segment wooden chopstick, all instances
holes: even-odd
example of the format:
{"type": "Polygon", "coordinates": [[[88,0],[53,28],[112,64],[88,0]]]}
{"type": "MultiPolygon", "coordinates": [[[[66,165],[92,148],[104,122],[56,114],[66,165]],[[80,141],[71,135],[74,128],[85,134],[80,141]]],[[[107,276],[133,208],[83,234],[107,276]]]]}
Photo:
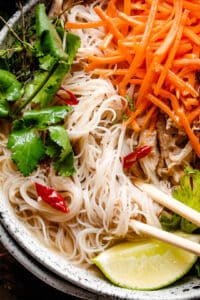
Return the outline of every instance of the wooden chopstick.
{"type": "Polygon", "coordinates": [[[172,197],[163,192],[153,185],[152,184],[144,183],[139,181],[135,181],[134,184],[140,189],[145,192],[156,202],[176,213],[183,217],[194,224],[200,227],[200,213],[186,205],[172,197]]]}
{"type": "Polygon", "coordinates": [[[163,230],[147,224],[141,222],[136,220],[131,220],[129,225],[133,228],[134,232],[140,233],[146,235],[153,237],[168,243],[180,248],[181,248],[194,254],[200,256],[200,244],[184,238],[180,236],[163,230]]]}

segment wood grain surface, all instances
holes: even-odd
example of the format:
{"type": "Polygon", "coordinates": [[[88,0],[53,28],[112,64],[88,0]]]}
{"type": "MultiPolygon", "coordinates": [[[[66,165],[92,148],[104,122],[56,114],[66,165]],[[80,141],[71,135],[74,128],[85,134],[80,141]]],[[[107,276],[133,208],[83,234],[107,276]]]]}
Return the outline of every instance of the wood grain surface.
{"type": "Polygon", "coordinates": [[[0,300],[37,300],[42,299],[47,300],[62,300],[66,299],[73,300],[78,298],[73,297],[60,292],[53,288],[49,286],[37,278],[28,271],[13,258],[0,243],[0,300]]]}

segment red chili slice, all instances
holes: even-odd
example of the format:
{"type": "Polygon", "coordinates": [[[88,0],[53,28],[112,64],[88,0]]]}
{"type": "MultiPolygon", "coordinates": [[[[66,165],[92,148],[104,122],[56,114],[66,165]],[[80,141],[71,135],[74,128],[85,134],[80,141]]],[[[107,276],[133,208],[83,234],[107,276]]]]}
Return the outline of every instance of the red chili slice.
{"type": "Polygon", "coordinates": [[[40,196],[43,201],[47,203],[54,208],[62,212],[67,213],[69,212],[69,207],[68,209],[66,205],[64,199],[58,192],[53,189],[36,182],[35,185],[38,196],[40,196]]]}
{"type": "Polygon", "coordinates": [[[123,168],[128,168],[130,167],[140,159],[145,157],[146,156],[151,152],[152,148],[151,146],[147,146],[148,145],[138,148],[137,149],[126,156],[124,157],[123,162],[123,168]]]}
{"type": "Polygon", "coordinates": [[[60,88],[57,94],[56,95],[67,104],[70,105],[75,105],[79,103],[78,99],[76,97],[72,92],[68,90],[63,87],[60,87],[60,88]],[[67,94],[62,93],[61,95],[59,92],[59,91],[63,91],[67,94]]]}

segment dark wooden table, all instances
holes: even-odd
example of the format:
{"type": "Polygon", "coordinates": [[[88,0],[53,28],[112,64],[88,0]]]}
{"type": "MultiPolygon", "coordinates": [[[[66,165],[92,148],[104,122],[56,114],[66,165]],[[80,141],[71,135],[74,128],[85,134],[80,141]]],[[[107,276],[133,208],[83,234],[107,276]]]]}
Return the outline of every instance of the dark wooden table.
{"type": "Polygon", "coordinates": [[[35,300],[39,299],[50,300],[72,300],[79,299],[74,297],[67,295],[49,286],[37,278],[28,271],[12,257],[4,247],[0,243],[0,300],[35,300]]]}

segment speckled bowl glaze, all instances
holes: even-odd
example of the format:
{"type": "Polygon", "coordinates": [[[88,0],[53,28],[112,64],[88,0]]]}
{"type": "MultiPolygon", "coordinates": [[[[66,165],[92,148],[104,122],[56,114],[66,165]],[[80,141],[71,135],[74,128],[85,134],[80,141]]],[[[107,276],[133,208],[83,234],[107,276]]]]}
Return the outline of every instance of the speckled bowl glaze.
{"type": "MultiPolygon", "coordinates": [[[[169,300],[200,299],[200,283],[199,279],[187,276],[186,276],[175,284],[169,287],[154,291],[139,291],[124,289],[113,285],[103,277],[100,273],[96,273],[91,271],[78,268],[69,263],[64,257],[52,250],[46,247],[34,237],[32,233],[17,219],[10,205],[0,190],[0,220],[11,236],[26,253],[31,256],[41,264],[61,278],[75,285],[91,292],[99,299],[112,299],[153,300],[169,300]]],[[[9,44],[9,39],[7,35],[9,29],[5,28],[0,32],[0,44],[9,44]]],[[[34,6],[38,1],[31,0],[25,7],[26,16],[30,15],[34,6]]],[[[17,12],[9,21],[9,26],[14,26],[20,20],[20,13],[17,12]]]]}

